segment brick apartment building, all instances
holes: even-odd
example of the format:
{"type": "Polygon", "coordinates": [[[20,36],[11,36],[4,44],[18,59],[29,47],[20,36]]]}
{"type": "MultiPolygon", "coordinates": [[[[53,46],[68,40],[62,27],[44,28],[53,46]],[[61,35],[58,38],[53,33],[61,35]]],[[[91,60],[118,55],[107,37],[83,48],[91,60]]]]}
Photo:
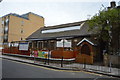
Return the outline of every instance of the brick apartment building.
{"type": "Polygon", "coordinates": [[[8,47],[10,46],[10,42],[24,40],[30,35],[34,32],[40,28],[44,26],[44,19],[43,17],[38,15],[31,12],[27,13],[22,15],[20,15],[13,13],[8,14],[4,16],[0,17],[0,49],[2,49],[2,45],[4,42],[4,47],[8,47]]]}

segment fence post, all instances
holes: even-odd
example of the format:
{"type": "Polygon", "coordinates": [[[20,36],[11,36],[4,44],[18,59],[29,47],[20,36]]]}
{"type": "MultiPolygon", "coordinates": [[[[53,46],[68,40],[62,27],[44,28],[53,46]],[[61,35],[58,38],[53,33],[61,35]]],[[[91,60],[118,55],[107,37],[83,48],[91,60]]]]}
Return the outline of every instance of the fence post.
{"type": "Polygon", "coordinates": [[[34,64],[35,62],[35,53],[34,55],[34,64]]]}
{"type": "Polygon", "coordinates": [[[109,72],[111,72],[111,61],[110,63],[109,72]]]}
{"type": "Polygon", "coordinates": [[[84,57],[84,69],[86,69],[86,59],[84,57]]]}
{"type": "Polygon", "coordinates": [[[45,60],[44,64],[46,64],[46,59],[47,61],[46,57],[44,60],[45,60]]]}
{"type": "Polygon", "coordinates": [[[49,55],[50,51],[48,51],[48,66],[49,64],[49,55]]]}
{"type": "Polygon", "coordinates": [[[61,67],[63,67],[63,57],[62,55],[61,63],[61,67]]]}

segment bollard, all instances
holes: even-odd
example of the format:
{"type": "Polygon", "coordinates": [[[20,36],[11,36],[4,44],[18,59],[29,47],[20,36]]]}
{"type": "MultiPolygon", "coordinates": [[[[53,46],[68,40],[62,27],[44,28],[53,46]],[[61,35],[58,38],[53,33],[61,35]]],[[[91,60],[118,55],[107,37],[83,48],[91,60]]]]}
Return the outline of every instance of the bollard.
{"type": "Polygon", "coordinates": [[[62,68],[63,66],[63,57],[62,55],[61,66],[62,68]]]}
{"type": "Polygon", "coordinates": [[[111,61],[110,63],[109,72],[111,72],[111,61]]]}
{"type": "Polygon", "coordinates": [[[86,59],[84,57],[84,69],[86,69],[86,59]]]}
{"type": "Polygon", "coordinates": [[[48,53],[48,66],[49,64],[49,54],[50,50],[48,53]]]}
{"type": "Polygon", "coordinates": [[[35,54],[34,56],[34,64],[35,62],[35,54]]]}
{"type": "Polygon", "coordinates": [[[46,58],[44,64],[46,64],[46,60],[47,60],[46,58]]]}

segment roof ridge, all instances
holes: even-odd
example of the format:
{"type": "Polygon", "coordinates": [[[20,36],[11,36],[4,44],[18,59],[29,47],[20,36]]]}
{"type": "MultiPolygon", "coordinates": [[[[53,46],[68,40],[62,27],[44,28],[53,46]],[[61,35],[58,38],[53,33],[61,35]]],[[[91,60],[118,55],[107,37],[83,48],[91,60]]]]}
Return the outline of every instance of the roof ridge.
{"type": "Polygon", "coordinates": [[[1,17],[3,17],[11,15],[18,17],[23,18],[28,20],[28,18],[20,15],[16,13],[11,13],[7,14],[1,17]]]}
{"type": "Polygon", "coordinates": [[[65,25],[72,24],[85,22],[88,20],[82,20],[84,21],[80,21],[67,23],[60,24],[51,26],[45,26],[48,27],[58,26],[65,25]]]}
{"type": "Polygon", "coordinates": [[[86,22],[88,20],[84,20],[84,21],[75,22],[63,24],[50,26],[45,26],[44,29],[45,30],[53,29],[62,28],[75,26],[80,26],[81,24],[86,22]]]}
{"type": "Polygon", "coordinates": [[[32,12],[27,12],[29,13],[22,14],[22,16],[25,15],[33,14],[34,15],[44,18],[43,16],[36,14],[32,12]]]}
{"type": "Polygon", "coordinates": [[[20,15],[16,13],[10,13],[3,16],[1,17],[4,17],[10,15],[11,15],[23,18],[28,20],[29,18],[24,15],[27,15],[31,13],[32,14],[43,18],[43,16],[41,16],[32,12],[30,12],[20,15]]]}

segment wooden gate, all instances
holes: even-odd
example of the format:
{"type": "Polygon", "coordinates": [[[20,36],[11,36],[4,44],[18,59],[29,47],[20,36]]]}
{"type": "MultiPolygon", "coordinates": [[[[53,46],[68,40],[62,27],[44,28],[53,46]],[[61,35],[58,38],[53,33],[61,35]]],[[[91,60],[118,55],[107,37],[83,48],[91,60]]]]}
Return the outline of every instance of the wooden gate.
{"type": "Polygon", "coordinates": [[[85,41],[83,42],[78,46],[79,52],[76,57],[76,62],[89,64],[93,64],[93,47],[89,42],[85,41]]]}

